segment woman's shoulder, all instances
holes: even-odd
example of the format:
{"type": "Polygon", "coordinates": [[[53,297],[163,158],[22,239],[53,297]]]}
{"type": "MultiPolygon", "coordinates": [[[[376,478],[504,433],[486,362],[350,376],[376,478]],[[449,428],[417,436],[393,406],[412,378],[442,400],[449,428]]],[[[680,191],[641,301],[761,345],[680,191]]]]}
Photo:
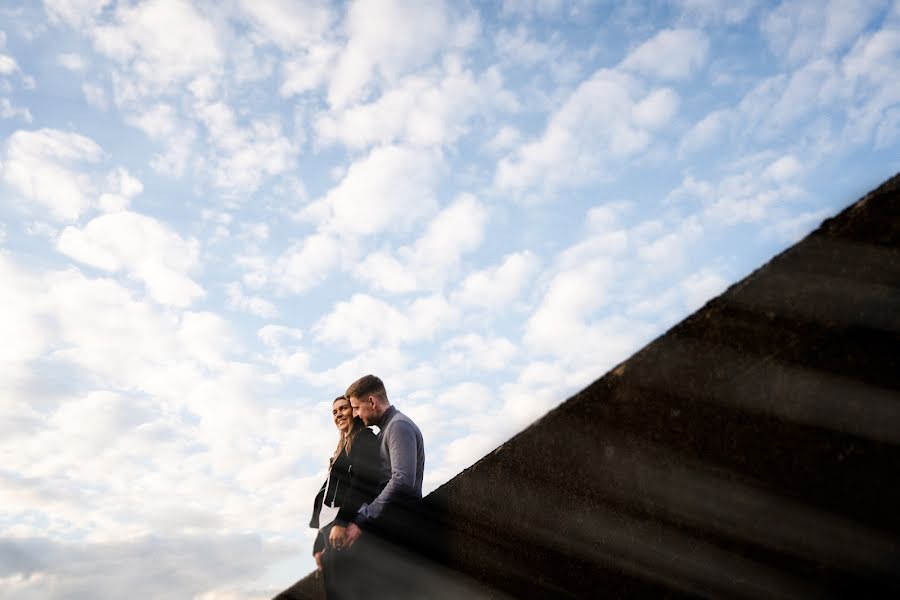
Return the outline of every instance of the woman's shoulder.
{"type": "Polygon", "coordinates": [[[355,441],[360,441],[364,440],[370,442],[377,441],[377,436],[370,428],[364,428],[357,433],[355,441]]]}

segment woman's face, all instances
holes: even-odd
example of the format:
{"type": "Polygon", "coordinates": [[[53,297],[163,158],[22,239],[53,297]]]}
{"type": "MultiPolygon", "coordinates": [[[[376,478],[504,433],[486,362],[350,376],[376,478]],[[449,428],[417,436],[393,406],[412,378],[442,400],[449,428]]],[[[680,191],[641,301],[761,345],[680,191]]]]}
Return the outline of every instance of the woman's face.
{"type": "Polygon", "coordinates": [[[343,398],[336,400],[333,404],[333,408],[332,412],[334,421],[337,428],[343,433],[348,432],[351,428],[353,420],[353,414],[351,405],[349,401],[343,398]]]}

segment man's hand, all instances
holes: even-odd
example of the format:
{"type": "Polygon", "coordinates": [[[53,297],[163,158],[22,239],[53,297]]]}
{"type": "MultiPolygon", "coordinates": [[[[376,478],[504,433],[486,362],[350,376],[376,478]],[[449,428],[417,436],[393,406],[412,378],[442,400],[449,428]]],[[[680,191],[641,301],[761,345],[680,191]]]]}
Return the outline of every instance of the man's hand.
{"type": "Polygon", "coordinates": [[[346,528],[343,526],[335,524],[332,527],[329,537],[329,542],[335,550],[341,550],[346,544],[346,528]]]}
{"type": "Polygon", "coordinates": [[[361,535],[362,531],[357,524],[351,522],[346,529],[345,542],[347,548],[351,547],[361,535]]]}
{"type": "Polygon", "coordinates": [[[314,553],[314,558],[317,566],[316,577],[317,579],[323,571],[322,558],[322,551],[314,553]]]}

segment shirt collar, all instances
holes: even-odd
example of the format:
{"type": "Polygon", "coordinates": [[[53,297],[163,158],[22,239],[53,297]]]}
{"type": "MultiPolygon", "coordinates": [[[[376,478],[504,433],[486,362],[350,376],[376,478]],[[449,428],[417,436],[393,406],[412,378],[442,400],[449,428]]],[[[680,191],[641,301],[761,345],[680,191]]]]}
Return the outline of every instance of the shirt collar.
{"type": "Polygon", "coordinates": [[[380,430],[383,430],[392,418],[396,415],[397,411],[395,406],[391,405],[385,412],[382,417],[378,425],[380,430]]]}

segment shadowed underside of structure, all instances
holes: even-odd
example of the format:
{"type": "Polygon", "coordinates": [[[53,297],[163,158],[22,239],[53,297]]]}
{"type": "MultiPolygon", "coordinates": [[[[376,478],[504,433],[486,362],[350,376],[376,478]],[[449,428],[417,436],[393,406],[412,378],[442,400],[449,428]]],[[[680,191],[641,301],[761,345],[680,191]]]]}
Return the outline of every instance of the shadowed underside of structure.
{"type": "MultiPolygon", "coordinates": [[[[411,597],[441,598],[699,596],[757,597],[900,596],[900,178],[899,174],[709,303],[623,363],[427,497],[415,514],[407,515],[407,547],[385,550],[384,559],[407,584],[411,597]]],[[[277,598],[321,598],[320,582],[308,575],[277,598]]]]}

